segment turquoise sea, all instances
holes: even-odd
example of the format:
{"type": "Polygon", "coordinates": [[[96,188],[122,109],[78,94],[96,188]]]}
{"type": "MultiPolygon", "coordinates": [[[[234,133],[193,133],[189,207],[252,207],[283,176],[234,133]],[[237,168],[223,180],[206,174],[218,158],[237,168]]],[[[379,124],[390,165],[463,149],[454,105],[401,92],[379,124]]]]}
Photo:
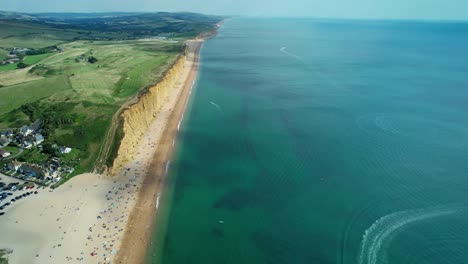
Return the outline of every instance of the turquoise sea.
{"type": "Polygon", "coordinates": [[[361,21],[298,19],[234,18],[226,22],[217,36],[206,43],[201,54],[201,70],[179,135],[176,153],[170,167],[157,221],[157,228],[148,258],[149,263],[176,264],[251,264],[380,264],[384,263],[407,264],[468,264],[468,23],[455,22],[379,21],[361,21]]]}

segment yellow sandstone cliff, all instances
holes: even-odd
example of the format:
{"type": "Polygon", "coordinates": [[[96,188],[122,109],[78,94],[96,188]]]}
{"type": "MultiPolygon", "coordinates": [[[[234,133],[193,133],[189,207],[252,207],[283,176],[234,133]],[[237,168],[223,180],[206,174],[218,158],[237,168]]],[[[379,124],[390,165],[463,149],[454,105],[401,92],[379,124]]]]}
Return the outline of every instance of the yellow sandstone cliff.
{"type": "Polygon", "coordinates": [[[184,69],[185,60],[185,56],[180,56],[169,71],[165,75],[161,81],[155,85],[151,87],[139,97],[138,101],[124,110],[122,114],[123,122],[123,129],[124,135],[121,141],[117,156],[114,161],[110,173],[114,174],[120,171],[134,156],[141,142],[142,138],[152,123],[159,112],[163,103],[167,98],[169,90],[174,87],[184,69]]]}

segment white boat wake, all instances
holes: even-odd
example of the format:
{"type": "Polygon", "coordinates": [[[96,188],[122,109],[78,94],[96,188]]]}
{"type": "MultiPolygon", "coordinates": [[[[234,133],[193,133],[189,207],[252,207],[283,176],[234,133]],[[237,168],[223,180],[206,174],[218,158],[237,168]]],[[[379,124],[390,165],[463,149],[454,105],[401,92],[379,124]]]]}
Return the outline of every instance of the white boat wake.
{"type": "Polygon", "coordinates": [[[221,111],[221,107],[217,104],[212,101],[210,101],[210,105],[211,104],[217,108],[217,109],[221,111]]]}
{"type": "Polygon", "coordinates": [[[386,215],[379,219],[365,231],[361,245],[361,250],[359,258],[359,264],[382,264],[387,263],[385,251],[385,247],[388,246],[391,241],[395,236],[398,233],[406,226],[413,223],[452,214],[458,212],[462,207],[455,208],[439,207],[437,208],[419,209],[402,211],[386,215]]]}
{"type": "Polygon", "coordinates": [[[304,63],[304,62],[301,57],[297,55],[287,51],[286,49],[287,49],[286,47],[282,47],[280,50],[283,54],[284,52],[284,54],[296,59],[297,60],[298,60],[304,63]]]}

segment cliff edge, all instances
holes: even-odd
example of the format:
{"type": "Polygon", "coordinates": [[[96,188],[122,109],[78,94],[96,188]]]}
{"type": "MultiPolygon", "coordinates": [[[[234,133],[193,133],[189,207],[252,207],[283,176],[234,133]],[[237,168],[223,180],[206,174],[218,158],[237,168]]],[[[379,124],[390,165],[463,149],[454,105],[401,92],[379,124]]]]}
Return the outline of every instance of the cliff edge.
{"type": "Polygon", "coordinates": [[[117,155],[109,172],[113,175],[119,172],[135,155],[139,146],[143,136],[146,132],[159,112],[162,106],[167,99],[170,89],[174,87],[179,80],[183,72],[186,59],[186,56],[180,56],[168,71],[160,82],[153,86],[148,88],[146,92],[141,95],[136,103],[131,105],[122,112],[121,116],[123,120],[123,135],[117,155]]]}

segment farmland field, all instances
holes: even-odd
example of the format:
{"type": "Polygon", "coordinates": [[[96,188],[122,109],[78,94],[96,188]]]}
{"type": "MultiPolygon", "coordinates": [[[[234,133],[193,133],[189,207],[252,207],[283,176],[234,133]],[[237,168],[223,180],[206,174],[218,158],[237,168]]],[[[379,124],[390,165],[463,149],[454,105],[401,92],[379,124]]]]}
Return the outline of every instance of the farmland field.
{"type": "MultiPolygon", "coordinates": [[[[0,15],[0,59],[5,59],[9,49],[16,47],[30,49],[34,54],[24,56],[22,63],[24,68],[18,69],[17,63],[0,67],[0,129],[17,128],[39,119],[45,122],[43,134],[47,137],[44,144],[53,144],[64,145],[77,150],[75,156],[80,162],[73,175],[92,170],[106,135],[110,133],[117,135],[117,140],[112,140],[111,144],[118,144],[122,133],[119,127],[112,124],[113,117],[118,114],[124,104],[138,95],[142,89],[159,81],[165,72],[184,51],[185,36],[194,36],[207,29],[212,28],[217,19],[209,17],[190,15],[176,15],[186,17],[186,20],[167,18],[168,14],[160,15],[151,14],[152,20],[145,16],[127,16],[123,18],[113,18],[105,24],[106,31],[97,27],[101,21],[94,18],[54,24],[55,20],[44,23],[40,18],[39,21],[2,19],[0,15]],[[130,19],[136,23],[131,29],[109,27],[116,19],[118,24],[123,19],[130,19]],[[161,33],[172,35],[172,38],[160,37],[151,37],[161,33]],[[157,22],[163,16],[166,22],[157,22]],[[147,27],[150,31],[141,31],[147,27]],[[174,21],[172,25],[166,21],[174,21]]],[[[35,154],[30,158],[35,161],[41,161],[41,155],[35,154]]],[[[26,153],[22,158],[27,158],[26,153]]]]}
{"type": "MultiPolygon", "coordinates": [[[[0,128],[13,128],[29,123],[28,118],[13,118],[21,111],[21,107],[28,104],[38,104],[36,112],[55,104],[65,104],[68,112],[76,117],[74,123],[56,127],[62,128],[61,133],[50,132],[47,138],[52,142],[80,149],[82,153],[82,166],[77,172],[88,171],[93,167],[99,145],[108,129],[113,115],[125,101],[136,95],[140,89],[158,80],[177,58],[178,53],[172,52],[147,51],[139,46],[139,42],[131,41],[122,41],[114,43],[82,41],[65,43],[59,47],[64,51],[53,54],[46,54],[27,56],[24,61],[32,66],[25,69],[0,72],[0,98],[6,98],[0,102],[0,128]],[[94,63],[87,62],[90,56],[97,58],[98,62],[94,63]]],[[[160,47],[162,51],[168,46],[183,45],[179,42],[171,43],[159,40],[145,41],[145,45],[151,44],[155,48],[160,47]]]]}
{"type": "MultiPolygon", "coordinates": [[[[36,55],[30,55],[25,57],[23,61],[23,63],[28,64],[26,65],[31,65],[35,64],[39,62],[50,55],[51,54],[40,54],[36,55]]],[[[18,63],[13,63],[15,64],[1,65],[0,68],[0,72],[14,70],[18,68],[18,63]]]]}

